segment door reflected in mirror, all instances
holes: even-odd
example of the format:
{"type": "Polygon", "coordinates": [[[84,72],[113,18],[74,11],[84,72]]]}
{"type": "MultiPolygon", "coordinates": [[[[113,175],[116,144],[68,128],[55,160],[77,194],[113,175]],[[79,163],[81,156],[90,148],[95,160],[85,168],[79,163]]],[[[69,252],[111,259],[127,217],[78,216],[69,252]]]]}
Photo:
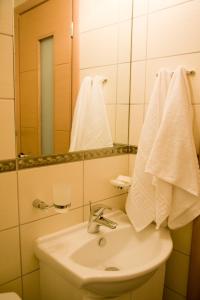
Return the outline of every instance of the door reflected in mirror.
{"type": "Polygon", "coordinates": [[[115,143],[128,144],[128,137],[129,102],[130,90],[130,71],[132,0],[124,10],[123,1],[81,0],[15,0],[15,44],[16,98],[16,130],[18,154],[37,156],[66,153],[70,150],[74,151],[106,147],[115,143]],[[90,96],[85,103],[81,92],[84,82],[89,77],[91,81],[86,94],[90,96]],[[95,78],[105,78],[98,86],[99,94],[94,89],[95,78]],[[100,105],[99,95],[101,95],[102,105],[100,105]]]}

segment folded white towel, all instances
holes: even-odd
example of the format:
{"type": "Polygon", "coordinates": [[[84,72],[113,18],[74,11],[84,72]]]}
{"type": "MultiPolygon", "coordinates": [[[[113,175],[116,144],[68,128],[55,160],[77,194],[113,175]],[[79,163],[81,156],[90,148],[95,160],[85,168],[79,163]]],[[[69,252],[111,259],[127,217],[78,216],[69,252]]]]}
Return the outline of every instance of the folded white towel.
{"type": "Polygon", "coordinates": [[[191,99],[187,75],[183,67],[179,67],[174,73],[170,85],[160,126],[145,168],[145,171],[156,177],[155,182],[155,188],[158,193],[156,200],[159,205],[156,213],[158,217],[157,222],[158,227],[169,215],[168,224],[170,228],[177,228],[186,224],[196,217],[200,211],[200,198],[198,198],[200,191],[200,179],[198,163],[193,134],[192,120],[193,120],[191,99]]]}
{"type": "Polygon", "coordinates": [[[143,229],[153,221],[156,219],[156,211],[155,192],[154,179],[152,175],[145,172],[146,163],[148,159],[157,133],[159,128],[163,112],[163,109],[168,90],[169,85],[171,78],[171,73],[165,70],[161,70],[158,75],[156,79],[155,85],[153,90],[145,120],[141,133],[140,140],[138,147],[138,152],[136,158],[134,172],[133,176],[132,185],[129,191],[128,197],[126,203],[126,211],[128,216],[130,220],[133,224],[136,230],[139,231],[143,229]]]}
{"type": "Polygon", "coordinates": [[[106,109],[102,87],[103,82],[104,78],[100,76],[95,76],[93,80],[89,77],[87,77],[83,80],[77,101],[74,114],[72,127],[71,138],[70,151],[77,151],[91,149],[95,149],[107,147],[112,147],[113,145],[112,137],[106,109]]]}

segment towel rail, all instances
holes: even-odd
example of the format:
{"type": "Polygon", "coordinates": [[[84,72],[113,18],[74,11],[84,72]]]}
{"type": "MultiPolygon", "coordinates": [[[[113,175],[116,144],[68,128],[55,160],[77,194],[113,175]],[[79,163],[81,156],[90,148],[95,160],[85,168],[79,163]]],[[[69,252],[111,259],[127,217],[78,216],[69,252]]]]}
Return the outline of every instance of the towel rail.
{"type": "MultiPolygon", "coordinates": [[[[187,70],[186,73],[188,75],[195,75],[196,71],[195,73],[195,70],[187,70]]],[[[156,78],[158,75],[158,73],[156,73],[156,78]]],[[[172,74],[174,73],[173,71],[172,74]]]]}

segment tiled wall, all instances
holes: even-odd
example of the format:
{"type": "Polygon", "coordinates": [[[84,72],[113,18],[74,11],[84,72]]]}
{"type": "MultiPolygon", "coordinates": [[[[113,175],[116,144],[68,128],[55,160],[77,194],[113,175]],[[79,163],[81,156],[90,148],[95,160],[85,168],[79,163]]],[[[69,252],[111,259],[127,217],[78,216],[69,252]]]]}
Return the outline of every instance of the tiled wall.
{"type": "MultiPolygon", "coordinates": [[[[140,134],[141,127],[143,123],[145,113],[155,78],[156,73],[162,66],[173,70],[179,65],[183,65],[189,69],[195,69],[196,75],[188,77],[191,85],[193,106],[194,110],[194,131],[197,150],[199,152],[200,130],[200,46],[199,32],[200,20],[199,16],[200,12],[200,1],[196,0],[191,1],[179,0],[169,0],[165,1],[157,0],[134,0],[132,47],[131,105],[130,128],[130,143],[137,145],[140,134]]],[[[192,224],[172,233],[174,244],[174,250],[171,257],[168,262],[167,266],[165,286],[165,299],[170,300],[182,300],[186,299],[186,293],[191,240],[192,224]]]]}
{"type": "Polygon", "coordinates": [[[104,86],[104,88],[107,110],[114,142],[124,143],[128,142],[129,89],[130,77],[131,29],[132,7],[132,0],[100,0],[80,0],[80,59],[80,73],[81,79],[88,75],[102,75],[108,79],[104,86]]]}

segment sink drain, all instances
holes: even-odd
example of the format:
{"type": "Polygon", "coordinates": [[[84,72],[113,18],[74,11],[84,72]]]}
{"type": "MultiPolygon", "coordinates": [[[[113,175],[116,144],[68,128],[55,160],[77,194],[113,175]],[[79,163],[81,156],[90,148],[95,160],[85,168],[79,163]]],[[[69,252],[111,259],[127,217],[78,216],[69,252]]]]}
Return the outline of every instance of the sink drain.
{"type": "Polygon", "coordinates": [[[105,271],[119,271],[120,269],[116,267],[107,267],[106,266],[105,271]]]}

